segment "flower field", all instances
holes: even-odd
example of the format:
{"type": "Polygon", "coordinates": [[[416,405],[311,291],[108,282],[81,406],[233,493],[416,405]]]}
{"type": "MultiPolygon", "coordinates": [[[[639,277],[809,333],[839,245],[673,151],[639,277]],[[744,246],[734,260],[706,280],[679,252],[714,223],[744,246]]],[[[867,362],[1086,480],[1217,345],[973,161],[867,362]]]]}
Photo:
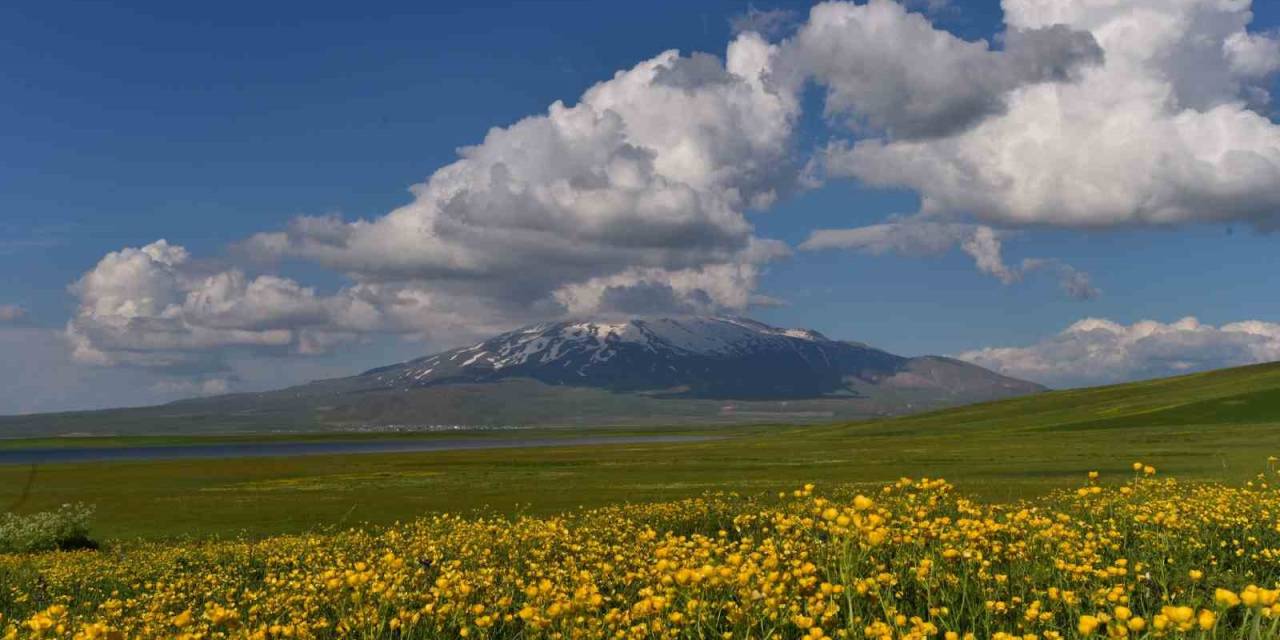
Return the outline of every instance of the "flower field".
{"type": "Polygon", "coordinates": [[[804,487],[773,499],[720,495],[658,504],[613,506],[549,518],[469,518],[441,515],[379,529],[246,540],[127,544],[105,550],[0,556],[0,638],[825,638],[1280,638],[1280,493],[1263,477],[1242,487],[1179,483],[1137,463],[1133,474],[1114,478],[1082,475],[1081,488],[1009,505],[969,501],[942,479],[904,480],[882,487],[804,487]]]}

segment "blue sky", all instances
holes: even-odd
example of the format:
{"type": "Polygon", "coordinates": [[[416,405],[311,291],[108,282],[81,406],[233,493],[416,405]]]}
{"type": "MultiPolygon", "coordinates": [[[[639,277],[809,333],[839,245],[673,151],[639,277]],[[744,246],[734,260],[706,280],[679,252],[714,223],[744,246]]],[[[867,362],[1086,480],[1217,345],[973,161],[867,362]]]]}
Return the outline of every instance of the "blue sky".
{"type": "MultiPolygon", "coordinates": [[[[10,371],[9,392],[0,392],[0,413],[152,402],[197,391],[272,387],[412,357],[474,337],[424,316],[422,332],[398,326],[370,331],[325,349],[239,350],[218,342],[220,372],[196,367],[188,350],[157,367],[131,349],[94,343],[97,358],[73,355],[61,334],[71,318],[88,324],[87,297],[68,288],[109,253],[165,240],[185,248],[203,273],[232,268],[290,278],[324,297],[369,277],[301,250],[272,260],[246,259],[242,244],[256,234],[278,232],[300,215],[374,220],[415,199],[407,190],[458,158],[458,148],[484,141],[487,131],[542,113],[557,99],[572,107],[587,89],[668,49],[725,56],[735,19],[750,13],[778,16],[783,31],[763,36],[778,44],[806,27],[810,3],[676,2],[622,3],[322,3],[19,3],[0,5],[0,230],[0,308],[13,308],[0,341],[23,368],[51,371],[37,382],[10,371]]],[[[760,263],[749,293],[781,304],[732,309],[775,324],[816,328],[833,337],[860,340],[903,354],[973,353],[976,362],[1067,384],[1110,380],[1263,358],[1276,345],[1262,332],[1218,346],[1219,334],[1201,329],[1155,346],[1165,365],[1082,362],[1061,375],[1025,366],[1032,353],[978,356],[977,349],[1037,346],[1083,317],[1105,318],[1126,330],[1141,319],[1169,323],[1191,315],[1210,328],[1245,321],[1280,323],[1280,296],[1276,296],[1276,236],[1258,230],[1280,222],[1266,186],[1233,192],[1229,203],[1192,194],[1159,210],[1126,212],[1084,225],[1049,206],[1021,217],[1015,206],[943,206],[955,224],[990,226],[999,232],[1003,260],[1015,270],[1023,258],[1050,258],[1088,276],[1098,295],[1083,300],[1062,294],[1055,268],[1030,269],[1005,283],[978,268],[959,243],[941,250],[899,251],[860,244],[852,250],[807,251],[798,248],[817,229],[850,229],[913,218],[923,208],[919,182],[879,186],[863,169],[853,175],[831,172],[814,185],[784,189],[770,206],[739,206],[755,238],[783,241],[792,252],[760,263]],[[1176,351],[1194,342],[1194,358],[1176,351]]],[[[787,133],[792,159],[808,160],[833,141],[908,140],[856,97],[847,109],[871,124],[846,128],[812,78],[787,133]]],[[[1005,15],[997,2],[955,0],[909,7],[937,31],[1004,49],[1005,15]]],[[[1275,105],[1256,96],[1276,86],[1268,66],[1207,103],[1188,95],[1186,106],[1206,113],[1216,104],[1236,103],[1275,124],[1275,105]]],[[[1280,27],[1280,6],[1256,1],[1247,31],[1263,39],[1280,27]]],[[[475,323],[498,328],[546,313],[504,309],[475,323]]],[[[1262,40],[1250,52],[1253,67],[1266,66],[1270,50],[1262,40]]],[[[986,125],[1014,107],[995,107],[963,131],[986,125]]],[[[1010,95],[1045,79],[1036,78],[998,87],[1010,95]]],[[[1100,61],[1064,62],[1086,70],[1100,61]]]]}

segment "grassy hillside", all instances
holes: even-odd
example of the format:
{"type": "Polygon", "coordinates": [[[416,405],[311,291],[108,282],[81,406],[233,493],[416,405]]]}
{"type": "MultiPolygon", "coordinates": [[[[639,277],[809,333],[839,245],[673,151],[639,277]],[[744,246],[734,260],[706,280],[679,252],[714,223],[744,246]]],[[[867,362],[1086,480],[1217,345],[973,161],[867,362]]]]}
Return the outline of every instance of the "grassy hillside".
{"type": "MultiPolygon", "coordinates": [[[[878,483],[905,475],[945,477],[979,496],[996,499],[1018,498],[1077,483],[1086,469],[1123,474],[1134,459],[1145,460],[1185,479],[1246,479],[1262,469],[1269,454],[1280,454],[1280,363],[1102,388],[1058,392],[901,418],[806,426],[666,428],[662,432],[709,432],[724,438],[710,442],[262,459],[143,462],[26,467],[0,466],[0,505],[14,504],[23,512],[80,500],[99,505],[99,530],[109,536],[161,536],[292,531],[364,521],[389,522],[432,510],[468,511],[475,509],[545,513],[589,505],[678,498],[716,489],[769,492],[803,483],[878,483]]],[[[628,432],[652,432],[660,429],[647,427],[628,432]]]]}
{"type": "Polygon", "coordinates": [[[1111,386],[1056,392],[964,407],[904,418],[887,423],[903,429],[927,429],[958,425],[980,428],[1045,431],[1123,426],[1150,426],[1159,425],[1280,423],[1280,363],[1263,364],[1111,386]]]}
{"type": "Polygon", "coordinates": [[[89,435],[152,436],[345,431],[379,425],[586,426],[629,425],[664,426],[829,421],[864,419],[949,406],[992,397],[992,389],[976,388],[954,396],[940,395],[933,390],[859,385],[856,395],[790,400],[724,400],[658,397],[635,393],[618,393],[596,388],[553,386],[530,380],[511,380],[496,383],[443,385],[437,387],[385,390],[332,389],[328,381],[265,393],[246,393],[182,401],[160,406],[19,416],[0,416],[0,438],[89,435]]]}

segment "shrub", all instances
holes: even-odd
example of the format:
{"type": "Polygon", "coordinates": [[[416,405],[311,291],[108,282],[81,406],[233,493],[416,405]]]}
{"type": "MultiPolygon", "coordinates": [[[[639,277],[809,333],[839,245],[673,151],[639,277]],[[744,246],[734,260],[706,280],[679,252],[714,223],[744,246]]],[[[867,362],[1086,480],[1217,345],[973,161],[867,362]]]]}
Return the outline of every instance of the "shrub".
{"type": "Polygon", "coordinates": [[[15,553],[96,548],[97,544],[89,537],[89,524],[94,511],[93,507],[82,504],[64,504],[58,510],[19,515],[10,513],[0,514],[0,553],[15,553]]]}

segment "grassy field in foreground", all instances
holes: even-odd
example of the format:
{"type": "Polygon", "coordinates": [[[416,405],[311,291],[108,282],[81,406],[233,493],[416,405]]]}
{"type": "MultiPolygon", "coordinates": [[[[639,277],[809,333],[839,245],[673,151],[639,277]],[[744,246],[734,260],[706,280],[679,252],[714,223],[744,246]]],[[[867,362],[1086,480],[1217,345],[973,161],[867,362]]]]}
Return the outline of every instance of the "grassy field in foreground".
{"type": "Polygon", "coordinates": [[[98,506],[95,534],[110,538],[226,535],[242,532],[257,535],[403,520],[431,511],[523,513],[546,514],[584,506],[677,499],[719,489],[767,493],[805,482],[878,484],[904,475],[944,477],[978,498],[1001,500],[1035,495],[1076,482],[1085,469],[1118,474],[1135,459],[1147,460],[1183,479],[1238,481],[1255,475],[1268,455],[1280,452],[1280,365],[1263,365],[1112,387],[1059,392],[903,418],[821,426],[715,428],[720,440],[688,443],[225,460],[187,460],[43,466],[0,466],[0,508],[13,504],[19,512],[45,510],[66,502],[85,502],[98,506]]]}
{"type": "Polygon", "coordinates": [[[1184,483],[1162,479],[1156,468],[1137,463],[1132,473],[1075,475],[1078,488],[1015,504],[975,504],[941,480],[906,479],[879,487],[800,487],[768,499],[719,494],[673,502],[614,506],[542,518],[465,518],[443,514],[383,528],[246,540],[127,544],[105,552],[0,555],[0,637],[6,640],[115,638],[342,639],[681,639],[1072,640],[1101,637],[1259,640],[1280,634],[1280,532],[1275,525],[1280,499],[1274,469],[1247,487],[1184,483]]]}

